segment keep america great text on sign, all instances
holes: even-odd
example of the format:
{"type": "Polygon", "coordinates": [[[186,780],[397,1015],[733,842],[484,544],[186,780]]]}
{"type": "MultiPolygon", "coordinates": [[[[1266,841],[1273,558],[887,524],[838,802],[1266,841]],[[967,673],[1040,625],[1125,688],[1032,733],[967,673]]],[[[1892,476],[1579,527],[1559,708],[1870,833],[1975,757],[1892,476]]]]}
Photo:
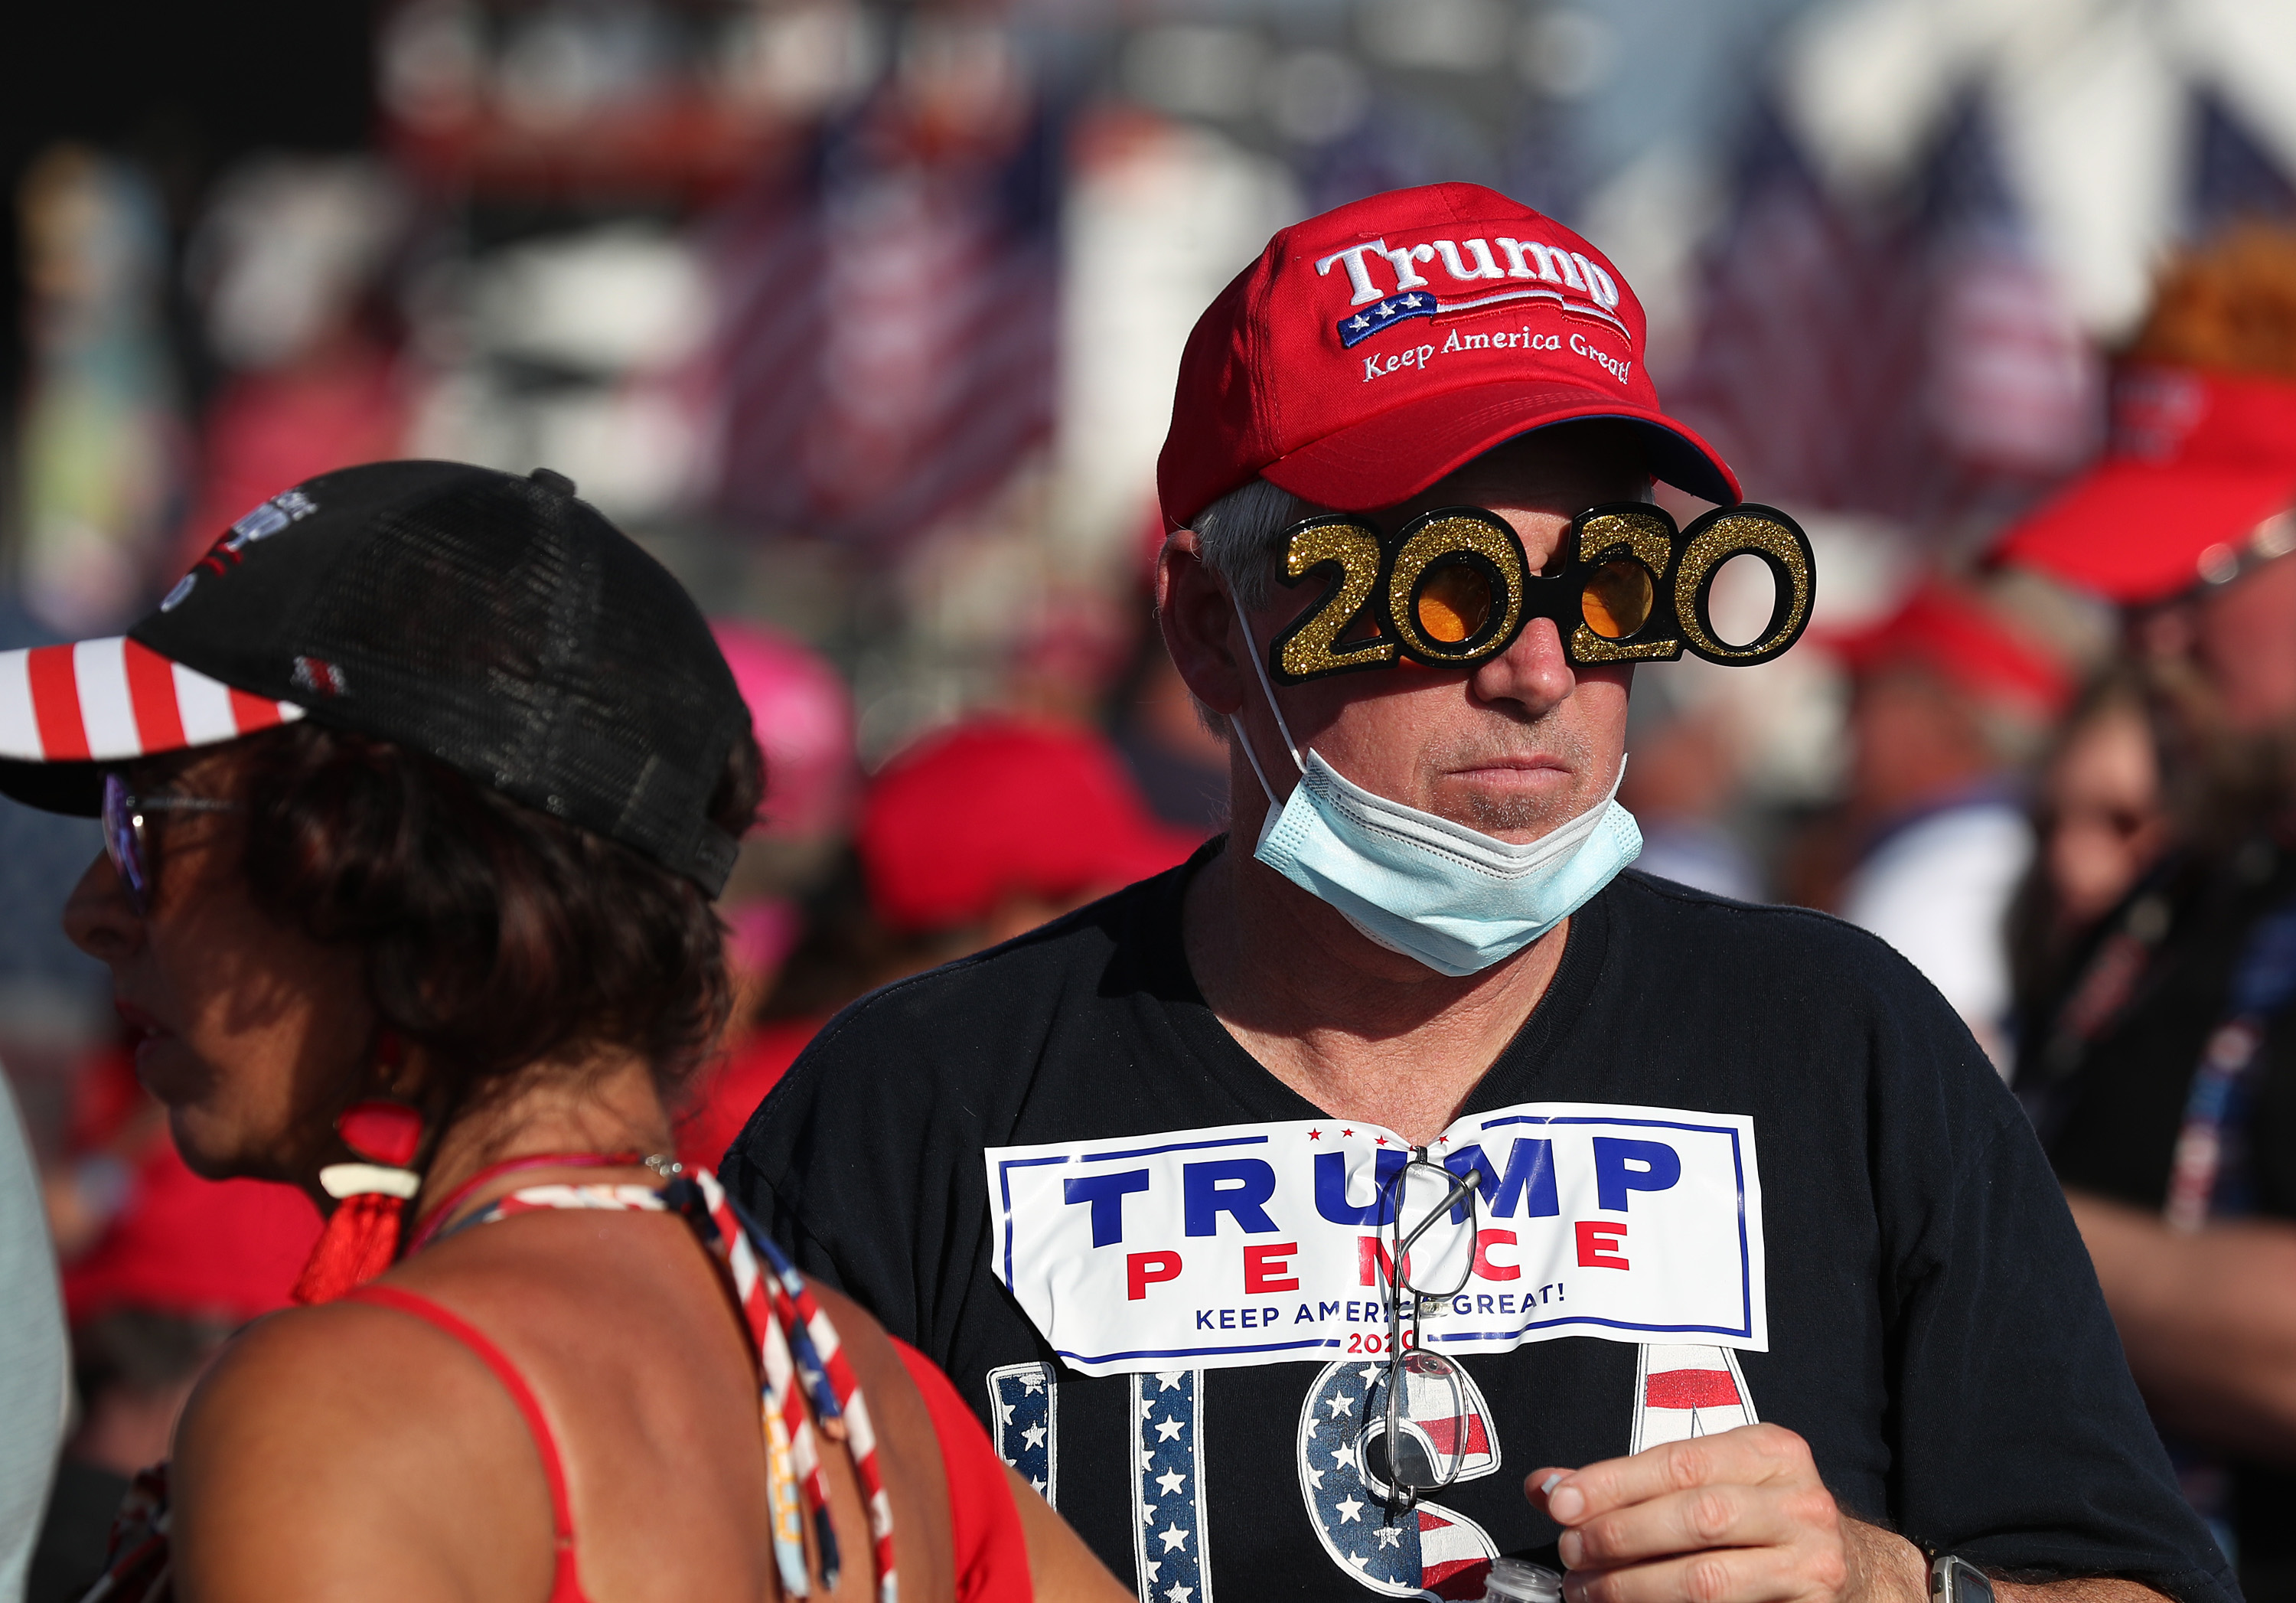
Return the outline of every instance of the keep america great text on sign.
{"type": "MultiPolygon", "coordinates": [[[[1395,1132],[1354,1121],[1321,1119],[1206,1128],[1128,1138],[993,1148],[985,1153],[996,1274],[1065,1362],[1092,1376],[1312,1360],[1386,1351],[1392,1181],[1413,1151],[1395,1132]]],[[[1759,1184],[1751,1119],[1738,1114],[1579,1103],[1524,1103],[1460,1119],[1427,1150],[1427,1161],[1478,1180],[1472,1235],[1464,1208],[1454,1210],[1447,1248],[1462,1257],[1453,1273],[1421,1272],[1415,1283],[1465,1283],[1421,1319],[1423,1344],[1452,1353],[1489,1353],[1574,1334],[1633,1343],[1690,1340],[1758,1352],[1767,1347],[1759,1184]]]]}

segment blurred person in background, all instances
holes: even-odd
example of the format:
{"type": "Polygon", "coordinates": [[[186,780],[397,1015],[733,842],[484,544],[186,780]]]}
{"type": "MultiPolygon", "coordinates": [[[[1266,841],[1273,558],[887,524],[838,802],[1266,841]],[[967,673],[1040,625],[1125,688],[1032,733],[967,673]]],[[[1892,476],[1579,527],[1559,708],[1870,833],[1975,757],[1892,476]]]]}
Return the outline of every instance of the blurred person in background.
{"type": "Polygon", "coordinates": [[[250,1307],[228,1282],[215,1287],[195,1310],[177,1303],[185,1277],[180,1270],[155,1261],[154,1287],[122,1286],[123,1302],[76,1323],[72,1334],[73,1382],[79,1406],[78,1419],[56,1467],[55,1489],[40,1533],[28,1592],[29,1603],[74,1603],[102,1575],[113,1522],[136,1474],[169,1455],[177,1421],[193,1388],[245,1319],[277,1304],[276,1293],[250,1307]]]}
{"type": "Polygon", "coordinates": [[[2072,1204],[2136,1374],[2177,1457],[2186,1494],[2210,1519],[2256,1603],[2296,1598],[2296,232],[2251,226],[2171,264],[2117,380],[2110,452],[2101,465],[2006,535],[1997,555],[2118,602],[2151,697],[2168,851],[2077,948],[2027,1029],[2016,1081],[2072,1204]]]}
{"type": "Polygon", "coordinates": [[[1637,686],[1628,711],[1628,760],[1619,802],[1635,815],[1644,842],[1636,865],[1639,871],[1737,900],[1760,901],[1763,890],[1759,867],[1726,821],[1741,777],[1736,743],[1719,702],[1693,700],[1676,677],[1647,673],[1637,686]]]}
{"type": "Polygon", "coordinates": [[[278,489],[333,468],[398,456],[409,422],[396,316],[384,300],[384,275],[410,210],[406,198],[382,167],[362,158],[266,155],[250,159],[218,179],[187,242],[185,271],[208,353],[222,375],[201,417],[198,478],[163,585],[196,561],[233,519],[278,489]]]}
{"type": "MultiPolygon", "coordinates": [[[[42,909],[60,905],[100,842],[93,821],[50,815],[0,796],[0,1059],[20,1102],[23,1123],[42,1167],[44,1189],[59,1157],[82,1065],[90,1053],[111,1040],[117,1030],[102,969],[79,953],[42,909]]],[[[34,618],[16,596],[0,587],[0,653],[61,643],[62,637],[34,618]]]]}
{"type": "Polygon", "coordinates": [[[190,1391],[227,1338],[246,1322],[289,1305],[291,1291],[320,1233],[321,1220],[308,1198],[288,1188],[250,1179],[208,1180],[190,1170],[168,1133],[164,1106],[136,1081],[131,1047],[119,1045],[89,1055],[78,1077],[62,1161],[44,1178],[50,1227],[62,1256],[79,1416],[57,1468],[56,1491],[42,1533],[32,1586],[33,1603],[59,1603],[79,1597],[102,1573],[111,1521],[135,1474],[168,1456],[176,1422],[190,1391]]]}
{"type": "Polygon", "coordinates": [[[163,334],[168,228],[157,187],[136,165],[84,147],[60,144],[42,153],[24,172],[17,199],[23,243],[31,362],[20,407],[13,487],[18,496],[16,578],[27,606],[45,623],[67,634],[112,626],[133,615],[165,582],[167,533],[179,508],[185,450],[176,375],[163,334]]]}
{"type": "Polygon", "coordinates": [[[75,941],[104,962],[178,1148],[199,1172],[288,1182],[328,1217],[287,1310],[235,1338],[191,1393],[168,1467],[139,1476],[115,1533],[106,1584],[123,1597],[248,1597],[796,1595],[960,1598],[1119,1595],[1036,1494],[1003,1470],[943,1377],[832,1292],[816,1293],[733,1212],[712,1176],[672,1159],[669,1102],[721,1033],[729,996],[714,908],[765,786],[746,706],[699,612],[673,579],[547,471],[527,477],[437,462],[373,464],[311,479],[250,513],[134,633],[0,661],[0,788],[40,806],[102,814],[105,844],[64,909],[75,941]]]}
{"type": "Polygon", "coordinates": [[[856,841],[872,908],[888,930],[912,941],[925,967],[1004,942],[1111,892],[1185,861],[1207,837],[1159,824],[1106,738],[1082,728],[985,717],[928,735],[890,760],[872,781],[856,841]]]}
{"type": "Polygon", "coordinates": [[[726,927],[726,959],[731,989],[730,1021],[722,1055],[698,1075],[678,1115],[678,1155],[690,1163],[710,1166],[818,1024],[819,1016],[766,1016],[787,963],[806,939],[808,911],[837,873],[849,834],[857,779],[851,696],[842,678],[818,653],[774,630],[719,620],[710,628],[748,708],[767,762],[770,791],[758,821],[746,835],[718,908],[726,927]]]}
{"type": "Polygon", "coordinates": [[[680,1129],[680,1155],[713,1165],[739,1136],[766,1095],[832,1015],[875,988],[999,944],[1122,886],[1184,861],[1204,837],[1158,823],[1105,737],[1081,728],[985,715],[922,736],[891,759],[866,787],[849,864],[808,903],[807,933],[791,956],[746,1049],[739,1049],[680,1129]]]}
{"type": "Polygon", "coordinates": [[[2032,1049],[2030,1027],[2048,1013],[2066,981],[2066,971],[2100,921],[2118,907],[2167,847],[2169,824],[2162,810],[2158,758],[2140,672],[2124,661],[2113,665],[2085,687],[2054,737],[2036,780],[2032,807],[2036,852],[2009,913],[2009,949],[2021,1058],[2032,1049]]]}
{"type": "Polygon", "coordinates": [[[69,1381],[54,1254],[44,1227],[37,1172],[12,1091],[0,1074],[0,1603],[18,1603],[23,1597],[69,1408],[69,1381]]]}
{"type": "Polygon", "coordinates": [[[1972,593],[1934,580],[1920,586],[1894,614],[1836,646],[1852,677],[1850,782],[1845,820],[1861,844],[1834,902],[1841,916],[1889,941],[1937,986],[2005,1075],[2009,1066],[2008,1030],[2011,998],[2005,922],[2012,898],[2032,857],[2033,839],[2022,802],[2021,769],[2069,695],[2064,670],[2041,645],[2020,635],[1972,593]]]}
{"type": "Polygon", "coordinates": [[[64,1447],[34,1570],[32,1603],[62,1603],[79,1597],[102,1573],[112,1519],[135,1473],[168,1457],[177,1421],[192,1389],[231,1336],[250,1321],[290,1306],[291,1290],[320,1234],[322,1220],[307,1197],[290,1188],[250,1179],[209,1180],[192,1172],[168,1134],[164,1104],[137,1082],[130,1048],[95,1054],[79,1074],[63,1167],[46,1177],[50,1223],[62,1254],[65,1308],[70,1321],[78,1418],[64,1447]]]}

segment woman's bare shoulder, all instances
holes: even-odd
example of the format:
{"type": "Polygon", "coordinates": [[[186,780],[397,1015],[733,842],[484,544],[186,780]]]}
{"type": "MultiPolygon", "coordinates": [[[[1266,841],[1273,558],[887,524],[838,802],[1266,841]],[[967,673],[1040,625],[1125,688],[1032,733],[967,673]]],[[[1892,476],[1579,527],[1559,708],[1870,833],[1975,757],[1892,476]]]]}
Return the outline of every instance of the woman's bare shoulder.
{"type": "Polygon", "coordinates": [[[258,1321],[230,1344],[194,1393],[179,1426],[171,1483],[176,1573],[187,1603],[205,1596],[416,1598],[523,1579],[526,1544],[499,1542],[502,1520],[541,1530],[539,1590],[547,1586],[549,1504],[516,1410],[480,1362],[444,1335],[392,1311],[353,1303],[283,1311],[258,1321]]]}

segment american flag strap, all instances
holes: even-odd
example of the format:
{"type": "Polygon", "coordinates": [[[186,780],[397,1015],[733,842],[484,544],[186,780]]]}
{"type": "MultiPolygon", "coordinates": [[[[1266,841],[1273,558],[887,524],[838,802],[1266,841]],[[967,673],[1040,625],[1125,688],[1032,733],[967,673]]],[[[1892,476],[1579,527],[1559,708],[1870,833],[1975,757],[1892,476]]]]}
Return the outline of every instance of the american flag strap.
{"type": "Polygon", "coordinates": [[[801,1548],[796,1552],[793,1575],[782,1541],[782,1510],[795,1506],[785,1482],[776,1488],[772,1480],[776,1462],[785,1462],[802,1484],[805,1501],[815,1518],[824,1590],[835,1590],[840,1566],[816,1443],[820,1434],[841,1441],[855,1467],[870,1518],[879,1603],[898,1603],[892,1514],[882,1476],[871,1414],[837,1332],[794,1267],[774,1242],[754,1225],[707,1169],[693,1169],[666,1187],[554,1185],[529,1188],[504,1197],[472,1221],[473,1225],[546,1208],[674,1212],[685,1218],[725,1266],[759,1355],[763,1410],[782,1421],[787,1442],[787,1459],[780,1459],[771,1423],[765,1429],[777,1562],[784,1590],[794,1596],[810,1595],[801,1548]]]}
{"type": "Polygon", "coordinates": [[[840,1338],[796,1270],[772,1239],[754,1225],[706,1170],[696,1174],[705,1196],[713,1196],[721,1234],[752,1245],[772,1271],[766,1286],[772,1295],[773,1324],[786,1334],[800,1376],[805,1378],[824,1434],[840,1437],[854,1464],[869,1513],[881,1603],[896,1603],[893,1523],[889,1496],[883,1484],[872,1419],[862,1390],[842,1351],[840,1338]]]}

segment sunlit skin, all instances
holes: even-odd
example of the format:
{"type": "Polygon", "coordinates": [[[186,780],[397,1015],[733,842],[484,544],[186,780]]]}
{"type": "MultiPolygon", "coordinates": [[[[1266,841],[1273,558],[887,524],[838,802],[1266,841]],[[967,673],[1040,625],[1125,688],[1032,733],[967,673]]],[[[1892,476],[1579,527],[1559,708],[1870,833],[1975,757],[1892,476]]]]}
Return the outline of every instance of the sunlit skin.
{"type": "Polygon", "coordinates": [[[1997,770],[1997,760],[1987,739],[1972,697],[1931,669],[1902,664],[1864,677],[1857,686],[1849,722],[1852,739],[1852,806],[1867,821],[1912,810],[1963,790],[1997,770]]]}
{"type": "MultiPolygon", "coordinates": [[[[1250,857],[1269,805],[1240,744],[1230,743],[1230,843],[1193,879],[1184,907],[1185,954],[1207,1001],[1231,1033],[1268,1072],[1324,1113],[1377,1122],[1424,1144],[1440,1132],[1545,993],[1570,934],[1568,921],[1509,959],[1467,978],[1451,979],[1368,941],[1333,910],[1250,857]]],[[[1926,1560],[1906,1539],[1849,1517],[1822,1484],[1803,1438],[1775,1425],[1760,1425],[1581,1467],[1534,1469],[1525,1493],[1564,1528],[1565,1595],[1574,1603],[1762,1603],[1787,1599],[1915,1602],[1926,1596],[1926,1560]]],[[[1631,669],[1572,669],[1552,622],[1534,619],[1507,651],[1470,672],[1405,669],[1343,674],[1275,689],[1292,735],[1357,785],[1513,843],[1530,842],[1602,802],[1620,772],[1631,669]]],[[[1298,778],[1250,662],[1311,596],[1275,585],[1244,639],[1226,589],[1203,563],[1196,534],[1184,530],[1169,538],[1158,563],[1159,610],[1167,645],[1193,693],[1215,713],[1237,719],[1280,802],[1298,778]]],[[[1590,449],[1584,431],[1569,443],[1535,434],[1480,457],[1405,504],[1371,514],[1384,532],[1423,509],[1462,503],[1491,509],[1515,529],[1533,565],[1546,565],[1572,516],[1591,505],[1637,496],[1646,483],[1629,448],[1590,449]]],[[[2157,1594],[2124,1581],[2079,1581],[2030,1588],[1998,1583],[2004,1597],[2149,1599],[2157,1594]]]]}
{"type": "MultiPolygon", "coordinates": [[[[546,1485],[528,1430],[504,1387],[472,1353],[444,1335],[390,1310],[339,1303],[271,1315],[235,1340],[195,1391],[178,1431],[171,1481],[175,1593],[186,1602],[544,1598],[554,1560],[546,1485]]],[[[404,1262],[386,1278],[457,1311],[500,1344],[543,1399],[569,1473],[582,1583],[600,1601],[779,1595],[760,1513],[766,1498],[753,1356],[713,1270],[682,1221],[659,1215],[544,1213],[463,1233],[404,1262]]],[[[239,877],[239,817],[174,814],[160,833],[157,894],[139,917],[107,859],[93,862],[69,901],[64,924],[76,943],[110,966],[123,1016],[138,1032],[137,1073],[161,1100],[187,1163],[209,1177],[256,1176],[297,1185],[326,1207],[317,1170],[351,1155],[331,1128],[337,1111],[357,1097],[390,1092],[439,1115],[439,1078],[419,1050],[380,1067],[357,953],[321,944],[263,914],[239,877]]],[[[599,1048],[570,1061],[535,1065],[441,1137],[414,1207],[418,1217],[490,1163],[527,1155],[672,1151],[669,1121],[648,1065],[627,1052],[599,1048]]],[[[825,1287],[820,1294],[871,1400],[897,1525],[904,1597],[952,1597],[940,1453],[920,1400],[873,1321],[825,1287]]],[[[1007,1472],[1040,1594],[1119,1602],[1128,1596],[1033,1492],[1007,1472]]],[[[867,1515],[846,1458],[824,1456],[846,1568],[832,1599],[873,1598],[867,1515]]],[[[466,1212],[516,1187],[561,1181],[656,1185],[651,1171],[632,1166],[527,1170],[477,1188],[466,1212]]],[[[226,794],[229,748],[171,775],[134,774],[139,786],[226,794]]]]}

